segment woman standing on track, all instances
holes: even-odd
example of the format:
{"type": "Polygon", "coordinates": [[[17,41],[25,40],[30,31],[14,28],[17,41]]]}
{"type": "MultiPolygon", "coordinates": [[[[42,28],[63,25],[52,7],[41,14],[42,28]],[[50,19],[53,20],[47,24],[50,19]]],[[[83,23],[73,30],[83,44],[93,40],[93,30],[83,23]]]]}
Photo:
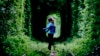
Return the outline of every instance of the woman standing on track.
{"type": "Polygon", "coordinates": [[[46,31],[44,32],[48,32],[48,43],[49,41],[48,49],[51,50],[51,46],[52,46],[54,41],[53,36],[55,32],[55,29],[54,20],[51,16],[48,20],[50,22],[48,23],[46,28],[44,28],[42,29],[46,31]]]}

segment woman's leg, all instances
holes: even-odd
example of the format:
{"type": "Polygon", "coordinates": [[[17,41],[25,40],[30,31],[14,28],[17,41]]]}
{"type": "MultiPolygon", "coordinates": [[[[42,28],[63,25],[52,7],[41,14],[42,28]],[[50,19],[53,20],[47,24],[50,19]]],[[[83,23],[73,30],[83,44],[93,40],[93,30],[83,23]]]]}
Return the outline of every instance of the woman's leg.
{"type": "Polygon", "coordinates": [[[48,44],[48,49],[51,50],[51,46],[53,45],[53,34],[48,34],[49,39],[48,37],[49,46],[48,44]]]}

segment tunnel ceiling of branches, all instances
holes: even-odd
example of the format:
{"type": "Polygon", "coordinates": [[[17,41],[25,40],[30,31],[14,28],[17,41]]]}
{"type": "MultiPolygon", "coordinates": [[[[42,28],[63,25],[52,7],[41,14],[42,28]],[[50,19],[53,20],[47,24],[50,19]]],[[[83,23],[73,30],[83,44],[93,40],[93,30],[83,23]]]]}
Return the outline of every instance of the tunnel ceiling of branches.
{"type": "Polygon", "coordinates": [[[55,37],[55,41],[63,41],[70,36],[71,32],[72,23],[71,10],[71,2],[73,1],[69,0],[71,1],[61,0],[37,0],[33,1],[34,0],[31,1],[32,7],[32,29],[33,27],[32,32],[33,37],[39,40],[46,40],[46,37],[45,32],[43,32],[42,28],[45,27],[46,21],[47,16],[52,12],[54,13],[59,12],[61,17],[61,23],[62,21],[61,26],[61,33],[60,37],[56,38],[55,37]]]}

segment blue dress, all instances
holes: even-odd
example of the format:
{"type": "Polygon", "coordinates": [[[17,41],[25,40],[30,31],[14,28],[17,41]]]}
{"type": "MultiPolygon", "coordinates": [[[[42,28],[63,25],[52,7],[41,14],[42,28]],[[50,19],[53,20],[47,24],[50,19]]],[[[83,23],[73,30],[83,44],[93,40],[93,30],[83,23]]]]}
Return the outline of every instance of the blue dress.
{"type": "Polygon", "coordinates": [[[44,28],[46,33],[47,31],[48,33],[49,34],[54,34],[55,32],[55,25],[51,22],[50,21],[46,28],[44,28]]]}

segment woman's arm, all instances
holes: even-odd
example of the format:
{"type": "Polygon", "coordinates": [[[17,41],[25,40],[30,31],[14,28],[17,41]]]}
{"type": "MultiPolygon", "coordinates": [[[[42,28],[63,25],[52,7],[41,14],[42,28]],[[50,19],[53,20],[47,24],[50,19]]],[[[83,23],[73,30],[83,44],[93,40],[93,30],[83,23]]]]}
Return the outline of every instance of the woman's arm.
{"type": "Polygon", "coordinates": [[[46,32],[48,32],[50,27],[50,22],[45,29],[44,27],[43,30],[46,32]]]}

